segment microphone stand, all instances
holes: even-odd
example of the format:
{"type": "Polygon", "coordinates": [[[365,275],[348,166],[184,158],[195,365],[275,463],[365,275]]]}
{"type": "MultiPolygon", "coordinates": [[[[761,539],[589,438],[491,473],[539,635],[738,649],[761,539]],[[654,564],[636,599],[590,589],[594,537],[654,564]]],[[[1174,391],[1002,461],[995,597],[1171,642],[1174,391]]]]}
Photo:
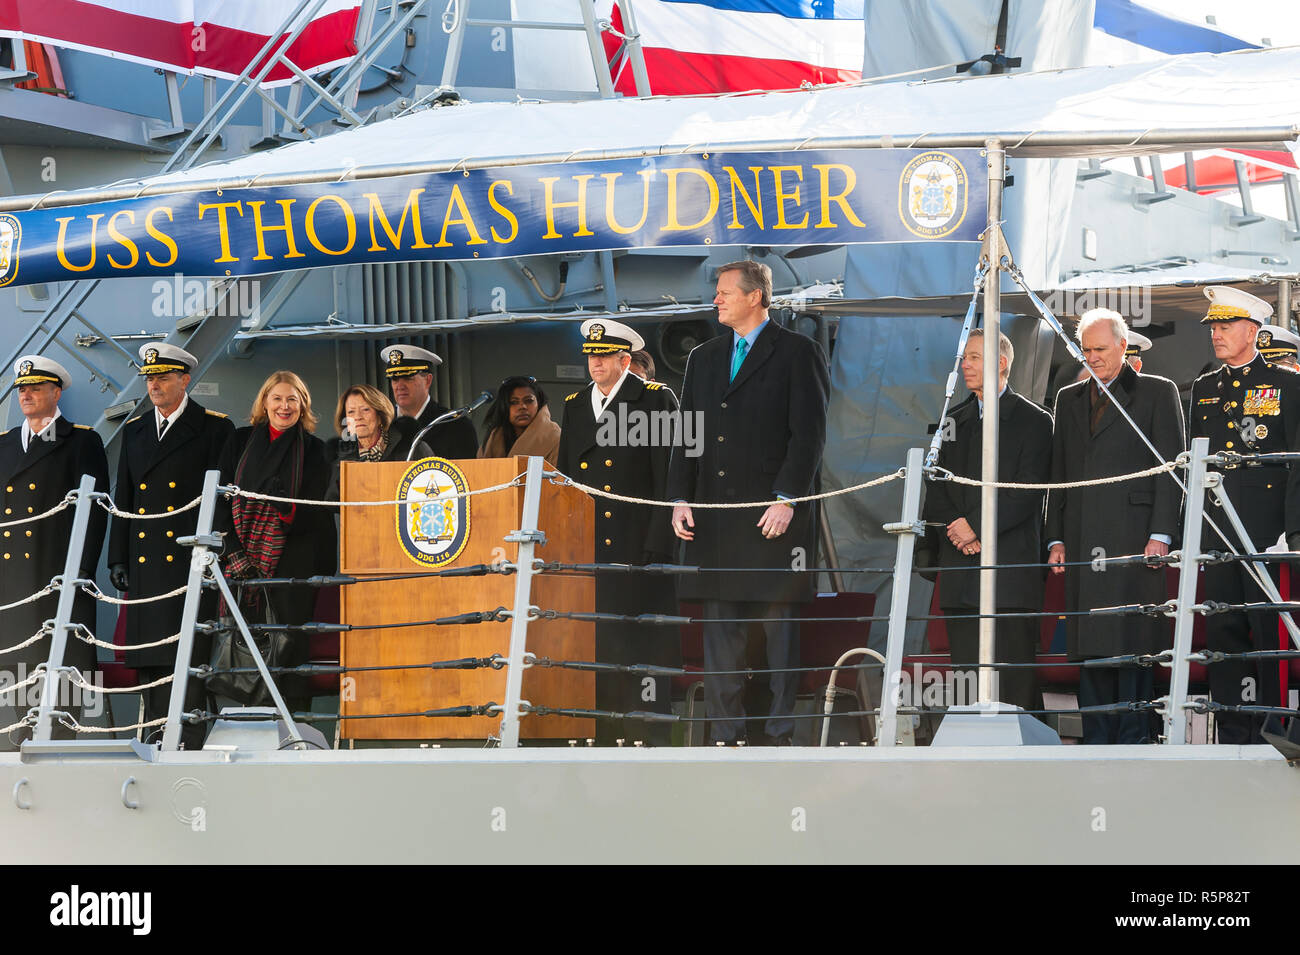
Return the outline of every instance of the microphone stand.
{"type": "Polygon", "coordinates": [[[489,391],[484,391],[470,404],[462,408],[449,411],[436,418],[422,429],[414,438],[405,460],[410,461],[415,449],[425,436],[434,428],[441,424],[467,416],[493,398],[493,393],[489,391]]]}

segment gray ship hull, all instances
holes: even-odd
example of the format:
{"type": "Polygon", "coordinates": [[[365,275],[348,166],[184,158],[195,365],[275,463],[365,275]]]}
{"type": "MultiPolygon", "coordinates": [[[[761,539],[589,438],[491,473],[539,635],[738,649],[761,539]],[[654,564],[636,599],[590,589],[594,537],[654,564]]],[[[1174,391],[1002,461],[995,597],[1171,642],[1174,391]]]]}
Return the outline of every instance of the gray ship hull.
{"type": "Polygon", "coordinates": [[[1300,839],[1300,775],[1271,747],[1183,746],[796,749],[792,750],[458,750],[193,753],[96,755],[0,755],[0,841],[14,858],[75,863],[712,863],[1100,863],[1249,864],[1292,862],[1300,839]],[[1205,826],[1210,815],[1224,824],[1205,826]]]}

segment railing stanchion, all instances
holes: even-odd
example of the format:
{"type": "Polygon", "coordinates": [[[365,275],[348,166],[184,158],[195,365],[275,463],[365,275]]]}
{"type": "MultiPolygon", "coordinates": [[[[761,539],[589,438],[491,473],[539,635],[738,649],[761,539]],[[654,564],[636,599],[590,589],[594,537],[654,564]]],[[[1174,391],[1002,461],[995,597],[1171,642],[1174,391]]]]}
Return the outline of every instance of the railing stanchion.
{"type": "Polygon", "coordinates": [[[95,505],[93,497],[95,491],[93,475],[83,474],[76,495],[73,525],[60,586],[49,655],[42,687],[36,724],[33,733],[33,741],[48,742],[51,738],[53,712],[58,700],[58,692],[63,680],[62,668],[69,630],[75,627],[71,620],[78,588],[75,582],[80,578],[81,561],[92,509],[95,505]]]}
{"type": "Polygon", "coordinates": [[[209,568],[215,564],[216,552],[220,550],[221,540],[212,531],[220,473],[210,469],[205,476],[194,538],[179,538],[180,544],[190,543],[192,547],[190,570],[182,613],[167,720],[164,729],[162,749],[173,752],[179,748],[181,716],[183,709],[194,641],[194,630],[197,623],[203,582],[209,568]]]}
{"type": "Polygon", "coordinates": [[[1195,618],[1196,593],[1200,564],[1201,533],[1206,485],[1219,483],[1220,474],[1207,472],[1208,438],[1196,438],[1192,441],[1190,465],[1186,484],[1188,489],[1181,546],[1180,572],[1176,602],[1175,628],[1169,692],[1163,712],[1167,744],[1183,745],[1186,735],[1186,702],[1189,680],[1189,663],[1195,618]]]}
{"type": "Polygon", "coordinates": [[[506,672],[506,688],[500,728],[500,745],[504,748],[516,748],[519,743],[519,725],[522,683],[531,600],[531,585],[535,544],[547,542],[538,525],[545,460],[540,456],[528,458],[521,527],[505,537],[506,542],[518,543],[515,577],[516,582],[511,623],[509,654],[506,672]]]}
{"type": "Polygon", "coordinates": [[[889,617],[888,634],[877,734],[877,746],[895,746],[897,729],[897,711],[902,684],[902,665],[913,559],[916,537],[925,530],[919,518],[924,455],[924,449],[912,448],[907,453],[901,523],[885,525],[885,531],[897,534],[897,547],[889,617]]]}

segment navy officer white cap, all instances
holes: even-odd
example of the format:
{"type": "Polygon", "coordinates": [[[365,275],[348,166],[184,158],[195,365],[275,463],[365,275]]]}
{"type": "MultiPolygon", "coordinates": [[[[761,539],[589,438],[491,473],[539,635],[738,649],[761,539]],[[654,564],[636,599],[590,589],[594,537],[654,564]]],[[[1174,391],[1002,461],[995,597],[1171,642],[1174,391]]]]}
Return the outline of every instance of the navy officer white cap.
{"type": "Polygon", "coordinates": [[[1257,332],[1257,348],[1268,359],[1287,356],[1294,357],[1300,352],[1300,336],[1289,330],[1277,325],[1265,325],[1257,332]]]}
{"type": "Polygon", "coordinates": [[[140,346],[138,353],[141,362],[139,375],[146,376],[165,374],[171,372],[192,373],[197,364],[197,359],[190,353],[174,345],[163,342],[150,342],[140,346]]]}
{"type": "Polygon", "coordinates": [[[1149,338],[1142,334],[1130,329],[1128,333],[1128,342],[1125,353],[1129,357],[1137,356],[1151,349],[1153,344],[1149,338]]]}
{"type": "Polygon", "coordinates": [[[645,348],[645,341],[634,329],[620,322],[602,318],[585,320],[580,327],[583,340],[582,353],[587,354],[607,354],[619,351],[638,351],[645,348]]]}
{"type": "Polygon", "coordinates": [[[12,368],[15,376],[14,386],[51,383],[61,388],[67,388],[71,382],[70,374],[61,364],[45,356],[32,354],[19,357],[12,368]]]}
{"type": "Polygon", "coordinates": [[[1206,316],[1200,322],[1232,321],[1243,318],[1247,319],[1259,325],[1264,325],[1273,314],[1273,307],[1258,297],[1232,286],[1207,286],[1203,291],[1210,303],[1206,316]]]}
{"type": "Polygon", "coordinates": [[[381,350],[381,357],[385,365],[385,375],[389,378],[401,378],[423,373],[432,373],[433,368],[442,364],[442,359],[432,351],[409,344],[396,344],[381,350]]]}

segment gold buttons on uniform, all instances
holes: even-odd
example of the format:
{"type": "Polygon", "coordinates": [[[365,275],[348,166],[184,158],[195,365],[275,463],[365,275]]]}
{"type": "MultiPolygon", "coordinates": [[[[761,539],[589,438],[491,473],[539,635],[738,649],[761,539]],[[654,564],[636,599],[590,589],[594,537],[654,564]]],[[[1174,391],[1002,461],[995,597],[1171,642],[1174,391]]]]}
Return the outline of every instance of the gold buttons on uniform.
{"type": "Polygon", "coordinates": [[[139,514],[143,514],[147,512],[145,510],[144,508],[140,508],[138,512],[139,514]]]}
{"type": "Polygon", "coordinates": [[[1240,382],[1235,380],[1232,383],[1234,388],[1235,387],[1240,387],[1240,382]]]}
{"type": "Polygon", "coordinates": [[[580,462],[580,469],[584,470],[588,468],[588,466],[587,462],[583,461],[584,462],[580,462]]]}
{"type": "Polygon", "coordinates": [[[609,492],[612,490],[610,485],[605,485],[603,489],[604,491],[609,492]]]}
{"type": "Polygon", "coordinates": [[[606,459],[604,463],[606,467],[612,467],[613,463],[611,459],[606,459]]]}
{"type": "Polygon", "coordinates": [[[142,564],[146,562],[146,557],[142,555],[142,556],[138,557],[138,562],[142,564]]]}
{"type": "Polygon", "coordinates": [[[606,546],[610,546],[613,542],[609,539],[605,539],[605,541],[604,542],[606,546]]]}
{"type": "Polygon", "coordinates": [[[35,483],[30,483],[29,486],[29,490],[35,490],[37,486],[35,483]]]}
{"type": "Polygon", "coordinates": [[[1233,448],[1234,445],[1232,441],[1227,441],[1225,447],[1229,449],[1233,448]]]}
{"type": "Polygon", "coordinates": [[[27,537],[31,537],[32,535],[32,531],[28,529],[25,533],[27,537]]]}
{"type": "Polygon", "coordinates": [[[6,560],[10,559],[10,554],[6,552],[3,556],[4,556],[5,561],[6,560]]]}
{"type": "Polygon", "coordinates": [[[725,441],[725,437],[721,435],[718,436],[718,440],[719,442],[723,442],[725,441]]]}
{"type": "Polygon", "coordinates": [[[176,488],[176,482],[172,481],[174,482],[169,482],[169,488],[174,489],[176,488]]]}
{"type": "Polygon", "coordinates": [[[165,557],[166,561],[171,562],[174,560],[173,555],[169,554],[165,557]]]}
{"type": "Polygon", "coordinates": [[[6,507],[4,513],[7,515],[12,513],[12,508],[11,508],[6,507]]]}
{"type": "Polygon", "coordinates": [[[34,508],[30,506],[27,509],[27,511],[30,515],[30,513],[34,513],[34,508]]]}
{"type": "Polygon", "coordinates": [[[139,486],[139,489],[143,491],[143,490],[147,490],[147,484],[142,482],[139,486]]]}
{"type": "Polygon", "coordinates": [[[1226,426],[1230,429],[1234,429],[1234,422],[1229,421],[1226,426]]]}
{"type": "Polygon", "coordinates": [[[166,530],[166,535],[169,539],[170,538],[174,537],[174,532],[170,530],[168,530],[167,532],[166,530]]]}
{"type": "Polygon", "coordinates": [[[604,512],[604,517],[607,518],[611,518],[613,513],[609,511],[605,511],[607,512],[604,512]]]}
{"type": "Polygon", "coordinates": [[[11,532],[7,530],[6,530],[3,535],[6,539],[7,538],[11,536],[11,532]]]}
{"type": "Polygon", "coordinates": [[[13,486],[7,486],[6,488],[6,492],[11,494],[14,490],[13,486]]]}
{"type": "Polygon", "coordinates": [[[142,531],[138,533],[138,537],[143,540],[146,536],[146,532],[142,531]]]}
{"type": "Polygon", "coordinates": [[[174,507],[169,505],[166,509],[169,512],[173,511],[174,507]]]}

